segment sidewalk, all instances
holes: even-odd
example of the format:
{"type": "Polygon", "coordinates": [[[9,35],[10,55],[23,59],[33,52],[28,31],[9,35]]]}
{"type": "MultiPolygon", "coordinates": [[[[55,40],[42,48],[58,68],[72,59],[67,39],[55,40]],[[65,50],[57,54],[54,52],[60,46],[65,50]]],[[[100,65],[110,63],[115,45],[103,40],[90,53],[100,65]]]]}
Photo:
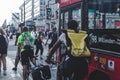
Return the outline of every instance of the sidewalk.
{"type": "Polygon", "coordinates": [[[7,75],[3,75],[3,70],[1,69],[3,69],[1,65],[1,67],[0,80],[22,80],[22,74],[21,73],[23,72],[18,69],[17,73],[16,71],[15,73],[12,69],[14,66],[12,58],[11,59],[9,55],[14,55],[15,57],[14,53],[15,55],[16,51],[15,52],[16,48],[16,47],[13,46],[14,42],[14,40],[11,40],[8,48],[9,48],[8,50],[8,56],[6,57],[7,63],[7,75]],[[10,49],[10,48],[14,48],[12,49],[10,49]],[[15,50],[12,50],[14,49],[15,49],[15,50]]]}
{"type": "MultiPolygon", "coordinates": [[[[1,80],[22,80],[22,67],[20,63],[19,64],[17,70],[17,72],[15,72],[11,69],[14,67],[14,62],[16,54],[17,46],[14,46],[14,39],[10,41],[8,50],[7,63],[7,74],[8,75],[4,76],[1,70],[0,79],[1,80]]],[[[45,61],[47,53],[47,50],[48,46],[44,46],[43,59],[43,60],[38,59],[40,60],[37,61],[39,65],[39,63],[42,64],[40,63],[45,64],[46,64],[45,61]]],[[[48,80],[56,80],[56,71],[57,67],[56,66],[52,66],[51,69],[51,75],[52,75],[51,79],[48,80]]],[[[44,41],[45,43],[45,40],[44,41]]]]}
{"type": "MultiPolygon", "coordinates": [[[[7,76],[3,75],[3,71],[1,71],[0,76],[0,80],[22,80],[22,76],[19,72],[15,72],[12,70],[13,66],[13,63],[11,59],[7,57],[7,75],[5,75],[7,76]]],[[[1,67],[1,69],[2,69],[2,68],[1,67]]]]}

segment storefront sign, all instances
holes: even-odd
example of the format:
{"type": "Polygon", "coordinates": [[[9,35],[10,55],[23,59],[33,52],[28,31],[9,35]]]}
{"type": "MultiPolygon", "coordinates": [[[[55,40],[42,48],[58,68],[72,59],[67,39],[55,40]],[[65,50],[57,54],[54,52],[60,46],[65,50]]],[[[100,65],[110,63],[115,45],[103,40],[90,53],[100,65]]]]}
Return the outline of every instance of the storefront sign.
{"type": "Polygon", "coordinates": [[[68,5],[73,4],[82,0],[59,0],[60,6],[61,7],[67,6],[68,5]]]}

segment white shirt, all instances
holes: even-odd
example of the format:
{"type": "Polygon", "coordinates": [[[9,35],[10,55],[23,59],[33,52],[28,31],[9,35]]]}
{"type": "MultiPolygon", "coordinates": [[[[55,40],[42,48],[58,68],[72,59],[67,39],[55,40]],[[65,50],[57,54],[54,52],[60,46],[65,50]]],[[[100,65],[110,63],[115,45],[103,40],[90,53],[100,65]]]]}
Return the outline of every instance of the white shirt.
{"type": "Polygon", "coordinates": [[[67,46],[66,42],[66,38],[65,33],[63,33],[59,36],[58,40],[59,40],[67,46]]]}
{"type": "Polygon", "coordinates": [[[33,30],[31,33],[35,40],[36,39],[37,39],[38,34],[36,30],[35,33],[33,30]]]}

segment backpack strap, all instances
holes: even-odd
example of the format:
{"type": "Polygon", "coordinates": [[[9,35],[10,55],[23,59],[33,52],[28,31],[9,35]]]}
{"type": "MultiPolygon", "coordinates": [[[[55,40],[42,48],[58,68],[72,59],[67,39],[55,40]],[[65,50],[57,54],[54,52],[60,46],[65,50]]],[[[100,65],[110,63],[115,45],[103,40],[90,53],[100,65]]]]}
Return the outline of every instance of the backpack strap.
{"type": "Polygon", "coordinates": [[[30,45],[28,45],[24,46],[24,42],[25,40],[24,39],[25,35],[29,36],[29,40],[31,36],[28,32],[28,34],[24,33],[22,33],[23,46],[24,49],[32,49],[33,48],[31,44],[32,44],[30,40],[30,45]]]}

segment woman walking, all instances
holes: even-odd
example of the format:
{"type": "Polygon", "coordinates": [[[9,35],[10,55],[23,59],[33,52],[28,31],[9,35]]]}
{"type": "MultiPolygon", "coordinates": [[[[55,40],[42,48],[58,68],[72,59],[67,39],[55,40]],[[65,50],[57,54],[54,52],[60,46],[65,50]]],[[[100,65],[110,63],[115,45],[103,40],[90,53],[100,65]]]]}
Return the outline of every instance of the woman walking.
{"type": "Polygon", "coordinates": [[[43,40],[42,33],[43,32],[39,32],[38,38],[37,39],[35,43],[36,47],[36,50],[35,55],[38,56],[39,49],[40,51],[40,59],[44,59],[42,58],[43,52],[43,47],[42,42],[43,44],[42,38],[43,40]]]}
{"type": "Polygon", "coordinates": [[[1,71],[1,61],[3,64],[3,75],[6,75],[6,70],[7,70],[6,66],[6,62],[7,50],[9,41],[8,40],[7,36],[2,28],[0,28],[0,73],[1,71]]]}

